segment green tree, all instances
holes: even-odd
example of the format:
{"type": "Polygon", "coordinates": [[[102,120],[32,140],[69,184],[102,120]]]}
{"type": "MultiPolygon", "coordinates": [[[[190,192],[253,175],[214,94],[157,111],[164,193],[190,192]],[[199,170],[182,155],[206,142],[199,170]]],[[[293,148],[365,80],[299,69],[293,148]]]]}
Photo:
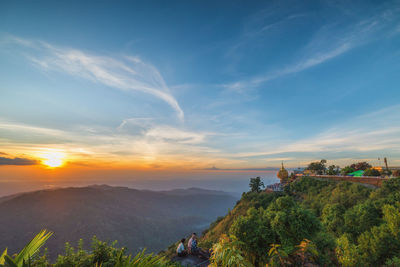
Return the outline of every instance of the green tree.
{"type": "Polygon", "coordinates": [[[262,208],[257,209],[251,208],[247,211],[247,215],[238,217],[232,225],[230,229],[230,233],[240,242],[240,246],[241,250],[245,252],[248,260],[257,266],[260,263],[266,262],[269,244],[276,243],[277,239],[275,234],[272,229],[268,216],[266,216],[266,211],[262,208]]]}
{"type": "Polygon", "coordinates": [[[335,250],[338,261],[341,265],[341,266],[345,267],[360,266],[359,263],[360,261],[357,246],[351,242],[349,236],[345,234],[338,238],[336,242],[337,244],[336,250],[335,250]]]}
{"type": "Polygon", "coordinates": [[[352,234],[353,238],[355,239],[361,234],[366,231],[370,230],[374,226],[379,225],[381,221],[380,218],[380,212],[374,205],[370,200],[366,202],[362,203],[352,207],[351,209],[348,209],[344,215],[344,227],[346,228],[346,232],[352,234]]]}
{"type": "Polygon", "coordinates": [[[291,196],[285,196],[279,198],[268,207],[266,215],[269,218],[272,229],[278,237],[279,242],[284,248],[291,249],[305,238],[312,240],[314,236],[321,228],[320,222],[312,212],[299,206],[291,196]]]}
{"type": "Polygon", "coordinates": [[[382,263],[398,254],[400,250],[400,240],[393,235],[389,227],[386,223],[380,224],[382,225],[372,227],[370,231],[365,232],[360,235],[358,239],[358,248],[360,253],[361,261],[364,266],[378,266],[382,263]]]}
{"type": "Polygon", "coordinates": [[[256,177],[254,178],[250,178],[250,184],[249,182],[250,191],[252,192],[256,192],[258,193],[262,191],[262,190],[265,186],[263,182],[262,182],[260,177],[256,177]]]}
{"type": "Polygon", "coordinates": [[[327,161],[324,159],[323,159],[318,162],[314,162],[310,163],[306,169],[307,170],[311,171],[314,174],[320,175],[325,174],[326,170],[326,166],[325,165],[327,161]]]}
{"type": "Polygon", "coordinates": [[[330,165],[327,170],[326,174],[331,175],[336,175],[340,174],[340,167],[335,165],[330,165]]]}
{"type": "Polygon", "coordinates": [[[343,216],[345,212],[345,209],[343,205],[336,203],[334,204],[328,204],[323,207],[321,218],[322,222],[328,231],[332,232],[337,236],[344,232],[344,220],[343,216]]]}

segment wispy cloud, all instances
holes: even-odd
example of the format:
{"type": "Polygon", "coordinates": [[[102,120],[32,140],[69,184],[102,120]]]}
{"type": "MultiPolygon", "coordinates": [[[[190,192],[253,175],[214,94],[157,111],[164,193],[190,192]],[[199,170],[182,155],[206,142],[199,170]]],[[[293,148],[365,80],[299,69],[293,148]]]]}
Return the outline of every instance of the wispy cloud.
{"type": "MultiPolygon", "coordinates": [[[[310,68],[317,66],[335,58],[355,48],[380,38],[385,35],[384,33],[393,31],[391,23],[394,16],[395,11],[390,11],[386,10],[372,17],[359,21],[342,28],[339,22],[333,22],[327,25],[322,26],[315,34],[306,46],[299,49],[298,58],[286,66],[278,67],[274,70],[271,70],[259,75],[222,85],[226,90],[243,94],[247,91],[256,88],[269,81],[288,75],[304,71],[310,68]]],[[[256,32],[255,37],[267,30],[293,18],[289,17],[272,24],[268,24],[256,32]]],[[[249,38],[245,34],[243,38],[249,38]]],[[[253,30],[251,36],[255,35],[253,30]]]]}
{"type": "Polygon", "coordinates": [[[398,105],[376,111],[353,118],[350,120],[334,126],[312,137],[292,142],[284,145],[272,146],[267,150],[255,152],[251,152],[237,153],[236,156],[240,158],[263,157],[280,157],[277,155],[298,155],[300,159],[306,155],[312,153],[316,154],[321,153],[329,153],[332,155],[342,154],[350,153],[353,155],[368,154],[380,156],[380,152],[399,157],[400,153],[400,115],[400,106],[398,105]]]}
{"type": "Polygon", "coordinates": [[[37,66],[46,70],[50,70],[63,72],[73,76],[77,76],[121,90],[128,91],[138,91],[152,95],[164,101],[174,109],[180,121],[184,119],[184,113],[177,101],[172,95],[167,85],[159,71],[152,65],[143,61],[139,57],[125,56],[117,59],[115,58],[87,53],[77,49],[55,46],[43,41],[38,41],[28,40],[8,35],[2,43],[15,44],[32,49],[24,52],[28,59],[37,66]]]}
{"type": "Polygon", "coordinates": [[[184,130],[174,127],[167,125],[157,124],[154,119],[150,118],[130,118],[128,119],[124,119],[117,129],[121,132],[132,134],[145,136],[150,139],[159,140],[176,143],[187,144],[200,144],[206,142],[206,137],[213,133],[208,133],[196,132],[184,130]]]}

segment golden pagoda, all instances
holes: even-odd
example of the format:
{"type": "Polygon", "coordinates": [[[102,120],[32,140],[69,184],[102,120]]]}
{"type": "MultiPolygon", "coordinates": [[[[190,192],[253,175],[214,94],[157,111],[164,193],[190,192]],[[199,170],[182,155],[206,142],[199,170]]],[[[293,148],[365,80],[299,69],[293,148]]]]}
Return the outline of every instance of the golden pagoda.
{"type": "Polygon", "coordinates": [[[277,174],[277,176],[281,181],[281,183],[286,183],[286,182],[288,179],[289,175],[287,170],[285,169],[283,165],[283,160],[282,163],[281,168],[277,174]]]}

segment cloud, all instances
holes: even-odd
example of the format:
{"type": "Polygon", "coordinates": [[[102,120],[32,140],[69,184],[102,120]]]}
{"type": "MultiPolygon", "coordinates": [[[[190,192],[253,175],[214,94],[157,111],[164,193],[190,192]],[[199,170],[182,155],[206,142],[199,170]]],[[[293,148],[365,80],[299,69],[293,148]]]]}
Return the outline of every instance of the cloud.
{"type": "MultiPolygon", "coordinates": [[[[33,159],[16,157],[14,158],[0,157],[0,165],[16,165],[20,166],[25,165],[34,165],[38,164],[38,161],[33,159]]],[[[3,154],[5,153],[0,153],[3,154]]]]}
{"type": "Polygon", "coordinates": [[[111,57],[95,55],[84,52],[80,50],[55,46],[45,42],[28,40],[12,36],[6,38],[7,43],[15,44],[35,50],[27,53],[27,58],[37,66],[46,70],[52,70],[67,73],[71,75],[81,77],[117,89],[127,91],[137,91],[152,95],[162,100],[174,109],[179,119],[184,121],[184,113],[177,101],[172,95],[167,85],[159,71],[152,65],[143,61],[138,57],[127,56],[116,59],[111,57]]]}
{"type": "Polygon", "coordinates": [[[235,92],[243,94],[247,91],[252,88],[257,87],[263,83],[270,81],[289,74],[297,73],[312,67],[323,63],[344,53],[351,49],[355,45],[350,42],[346,42],[341,44],[329,51],[316,53],[312,56],[285,68],[272,72],[266,74],[261,76],[254,77],[247,81],[238,81],[233,83],[222,85],[230,91],[235,91],[235,92]]]}
{"type": "Polygon", "coordinates": [[[331,127],[312,137],[300,140],[284,145],[272,146],[267,150],[263,151],[238,153],[234,156],[241,158],[262,157],[272,157],[280,155],[292,155],[297,154],[300,158],[313,153],[328,153],[335,155],[345,154],[349,152],[353,155],[367,154],[372,155],[381,155],[382,153],[392,155],[396,157],[400,156],[400,118],[400,105],[395,105],[352,118],[348,121],[331,127]]]}
{"type": "Polygon", "coordinates": [[[156,140],[166,142],[186,144],[200,144],[205,142],[206,137],[213,133],[205,133],[188,131],[173,127],[168,125],[156,124],[155,120],[150,118],[130,118],[128,119],[124,119],[117,129],[120,131],[123,131],[132,135],[141,135],[146,138],[150,140],[156,140]]]}
{"type": "Polygon", "coordinates": [[[129,164],[130,166],[155,164],[156,163],[165,167],[172,167],[178,165],[184,165],[192,167],[205,161],[212,161],[219,162],[223,159],[216,156],[220,151],[207,145],[207,139],[214,133],[196,132],[160,124],[153,119],[145,118],[130,118],[125,120],[116,128],[89,126],[76,126],[68,130],[59,130],[15,122],[0,121],[0,132],[3,151],[10,153],[18,151],[37,157],[50,149],[58,149],[67,155],[70,162],[102,164],[113,164],[120,165],[129,164]]]}
{"type": "MultiPolygon", "coordinates": [[[[228,83],[222,85],[227,91],[242,94],[267,82],[284,76],[304,71],[310,68],[317,66],[335,58],[357,47],[378,39],[384,37],[386,32],[392,32],[393,28],[391,24],[395,11],[390,11],[386,10],[372,17],[354,23],[346,27],[342,27],[339,21],[333,22],[327,25],[322,26],[320,30],[316,32],[307,45],[300,50],[298,58],[286,66],[273,70],[245,79],[228,83]]],[[[265,25],[265,30],[276,24],[265,25]]],[[[256,36],[264,32],[259,30],[256,36]]]]}

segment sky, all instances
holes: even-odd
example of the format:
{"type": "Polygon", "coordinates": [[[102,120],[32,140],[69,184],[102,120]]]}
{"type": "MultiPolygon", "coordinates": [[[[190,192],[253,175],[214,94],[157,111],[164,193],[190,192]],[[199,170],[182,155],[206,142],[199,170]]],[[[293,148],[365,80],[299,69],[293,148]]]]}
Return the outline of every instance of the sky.
{"type": "Polygon", "coordinates": [[[323,158],[330,164],[346,165],[362,160],[380,166],[379,158],[387,157],[390,165],[400,166],[400,1],[111,1],[0,1],[0,183],[5,193],[57,183],[97,182],[114,183],[148,180],[176,180],[173,186],[193,183],[195,179],[211,180],[217,177],[246,177],[259,174],[268,176],[263,168],[279,166],[283,160],[286,167],[298,167],[323,158]],[[45,161],[62,162],[60,168],[51,168],[45,161]]]}

